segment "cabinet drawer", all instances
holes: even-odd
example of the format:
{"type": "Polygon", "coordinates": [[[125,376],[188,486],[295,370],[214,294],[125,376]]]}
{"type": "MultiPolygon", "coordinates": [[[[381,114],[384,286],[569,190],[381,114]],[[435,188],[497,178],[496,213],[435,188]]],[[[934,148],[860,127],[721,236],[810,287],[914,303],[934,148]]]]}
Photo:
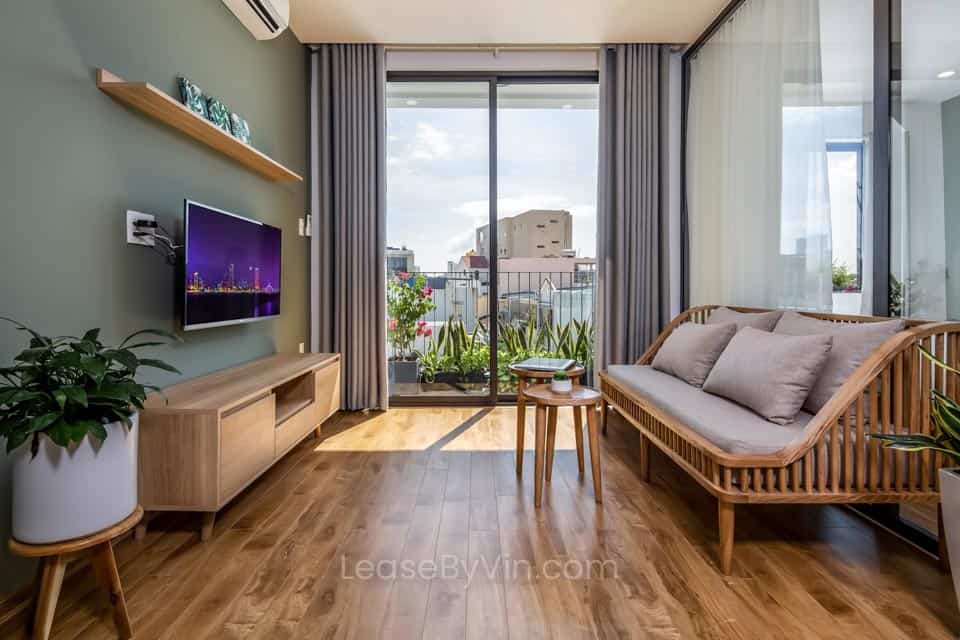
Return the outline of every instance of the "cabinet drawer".
{"type": "Polygon", "coordinates": [[[305,407],[276,427],[276,453],[278,457],[285,453],[318,426],[314,403],[305,407]]]}
{"type": "Polygon", "coordinates": [[[223,417],[221,421],[221,453],[220,500],[221,504],[243,488],[275,459],[275,396],[271,394],[223,417]]]}
{"type": "Polygon", "coordinates": [[[318,424],[322,422],[339,410],[340,406],[340,364],[339,360],[315,372],[316,390],[316,420],[318,424]]]}

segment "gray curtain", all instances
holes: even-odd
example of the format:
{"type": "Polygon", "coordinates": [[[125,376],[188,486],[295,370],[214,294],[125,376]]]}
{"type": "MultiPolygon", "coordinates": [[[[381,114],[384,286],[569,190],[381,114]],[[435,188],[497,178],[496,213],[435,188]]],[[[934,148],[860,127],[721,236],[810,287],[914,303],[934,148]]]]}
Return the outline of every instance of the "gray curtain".
{"type": "Polygon", "coordinates": [[[663,271],[667,269],[664,242],[665,223],[661,209],[660,76],[660,46],[629,44],[605,47],[600,58],[600,129],[598,197],[598,288],[596,369],[600,371],[610,364],[634,363],[660,332],[663,309],[668,303],[668,292],[662,285],[663,271]]]}
{"type": "Polygon", "coordinates": [[[339,352],[342,357],[342,408],[351,410],[387,408],[385,277],[385,75],[383,46],[365,44],[317,45],[310,52],[310,190],[313,221],[311,315],[312,347],[315,352],[339,352]]]}

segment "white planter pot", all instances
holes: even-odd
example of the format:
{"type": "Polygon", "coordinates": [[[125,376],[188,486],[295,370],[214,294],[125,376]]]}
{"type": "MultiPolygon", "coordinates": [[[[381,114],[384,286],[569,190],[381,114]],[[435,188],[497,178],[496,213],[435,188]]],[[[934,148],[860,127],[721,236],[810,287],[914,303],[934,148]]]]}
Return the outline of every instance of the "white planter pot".
{"type": "Polygon", "coordinates": [[[941,468],[939,471],[942,515],[945,534],[956,596],[960,599],[960,468],[941,468]]]}
{"type": "Polygon", "coordinates": [[[109,436],[102,442],[87,436],[81,442],[66,449],[57,445],[45,435],[41,435],[38,455],[31,459],[29,440],[12,453],[12,533],[14,538],[25,543],[44,544],[85,536],[104,529],[124,519],[133,512],[137,504],[138,416],[134,413],[132,430],[120,422],[104,425],[109,436]]]}
{"type": "Polygon", "coordinates": [[[572,381],[568,379],[569,380],[551,380],[551,389],[554,393],[563,394],[568,394],[572,392],[572,381]]]}

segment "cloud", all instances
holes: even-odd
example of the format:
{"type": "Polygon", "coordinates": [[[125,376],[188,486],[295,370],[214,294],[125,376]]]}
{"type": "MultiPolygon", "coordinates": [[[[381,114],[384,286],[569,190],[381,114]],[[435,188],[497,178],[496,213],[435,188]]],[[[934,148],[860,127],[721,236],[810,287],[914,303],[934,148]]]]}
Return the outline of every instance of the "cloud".
{"type": "MultiPolygon", "coordinates": [[[[574,203],[567,197],[560,195],[538,194],[526,194],[521,196],[500,198],[498,202],[498,214],[500,218],[513,216],[532,209],[546,209],[565,210],[570,212],[572,216],[580,218],[585,217],[596,218],[596,204],[580,204],[574,203]]],[[[489,216],[488,200],[471,200],[460,204],[453,208],[454,213],[471,219],[485,221],[489,216]]]]}
{"type": "Polygon", "coordinates": [[[424,122],[417,122],[414,141],[409,150],[410,158],[421,160],[431,160],[447,158],[451,155],[453,148],[449,134],[444,130],[424,122]]]}

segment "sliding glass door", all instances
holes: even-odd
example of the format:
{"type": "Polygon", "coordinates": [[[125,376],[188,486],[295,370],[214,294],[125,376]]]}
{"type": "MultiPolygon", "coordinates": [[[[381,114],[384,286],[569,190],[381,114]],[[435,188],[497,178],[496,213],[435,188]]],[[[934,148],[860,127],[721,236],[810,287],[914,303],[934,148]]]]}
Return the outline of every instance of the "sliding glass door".
{"type": "Polygon", "coordinates": [[[596,190],[598,130],[598,89],[595,76],[549,79],[468,75],[461,77],[391,77],[387,85],[387,213],[388,343],[391,403],[478,403],[509,399],[516,389],[508,365],[534,355],[559,355],[592,364],[596,239],[596,190]]]}
{"type": "Polygon", "coordinates": [[[490,82],[389,82],[387,88],[387,236],[386,259],[388,327],[388,377],[391,397],[398,399],[423,397],[485,399],[490,396],[489,301],[489,260],[479,230],[490,221],[490,82]]]}
{"type": "Polygon", "coordinates": [[[593,328],[596,276],[596,200],[597,194],[599,89],[596,83],[569,84],[516,82],[499,84],[497,94],[497,125],[498,228],[497,277],[499,329],[497,345],[500,393],[516,393],[516,379],[509,375],[509,365],[533,356],[546,355],[576,360],[590,366],[593,360],[593,328]]]}

